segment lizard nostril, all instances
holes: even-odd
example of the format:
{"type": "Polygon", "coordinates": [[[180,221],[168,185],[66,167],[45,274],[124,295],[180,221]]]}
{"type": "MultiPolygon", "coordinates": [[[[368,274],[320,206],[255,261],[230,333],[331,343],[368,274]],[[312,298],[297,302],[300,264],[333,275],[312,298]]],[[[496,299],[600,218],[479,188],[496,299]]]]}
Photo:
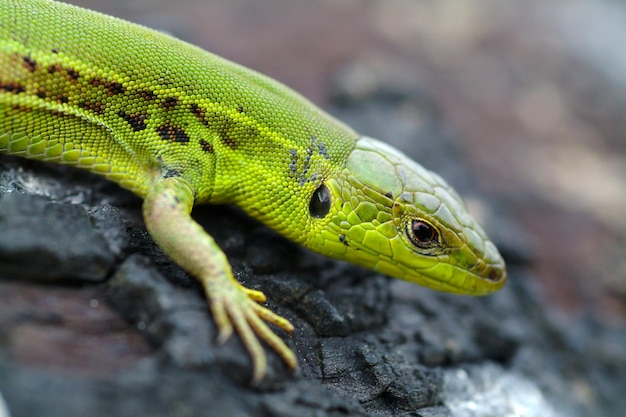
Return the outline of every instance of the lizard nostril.
{"type": "Polygon", "coordinates": [[[504,273],[502,269],[498,268],[491,268],[488,274],[488,278],[490,281],[497,282],[501,281],[504,275],[504,273]]]}

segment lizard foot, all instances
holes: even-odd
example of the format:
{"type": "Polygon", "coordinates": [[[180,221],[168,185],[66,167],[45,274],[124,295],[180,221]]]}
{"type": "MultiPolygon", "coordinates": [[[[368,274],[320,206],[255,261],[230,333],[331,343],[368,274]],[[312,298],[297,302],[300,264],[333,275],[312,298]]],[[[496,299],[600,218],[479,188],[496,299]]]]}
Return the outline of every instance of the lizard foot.
{"type": "Polygon", "coordinates": [[[297,368],[297,361],[294,353],[268,326],[265,322],[273,324],[289,333],[293,333],[294,327],[288,320],[276,314],[270,310],[257,303],[266,301],[266,297],[262,292],[246,288],[237,282],[233,280],[230,285],[212,285],[208,282],[207,292],[211,310],[219,331],[218,341],[223,344],[235,330],[241,339],[251,356],[253,364],[253,383],[257,383],[262,380],[267,369],[267,359],[263,348],[258,339],[259,338],[266,342],[283,360],[289,368],[293,369],[297,368]]]}

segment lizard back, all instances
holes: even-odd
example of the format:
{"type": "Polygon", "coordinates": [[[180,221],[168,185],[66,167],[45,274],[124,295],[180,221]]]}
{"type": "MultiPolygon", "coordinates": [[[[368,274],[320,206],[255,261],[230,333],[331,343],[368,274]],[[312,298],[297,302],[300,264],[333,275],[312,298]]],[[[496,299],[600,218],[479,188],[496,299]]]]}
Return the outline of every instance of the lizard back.
{"type": "Polygon", "coordinates": [[[0,152],[78,166],[103,175],[142,196],[156,177],[183,176],[193,185],[197,202],[237,203],[257,217],[271,218],[285,200],[296,194],[311,194],[329,172],[342,167],[358,136],[352,130],[324,113],[306,99],[274,80],[162,33],[115,18],[62,3],[37,0],[0,2],[0,152]],[[274,191],[278,186],[285,191],[277,197],[274,191]]]}

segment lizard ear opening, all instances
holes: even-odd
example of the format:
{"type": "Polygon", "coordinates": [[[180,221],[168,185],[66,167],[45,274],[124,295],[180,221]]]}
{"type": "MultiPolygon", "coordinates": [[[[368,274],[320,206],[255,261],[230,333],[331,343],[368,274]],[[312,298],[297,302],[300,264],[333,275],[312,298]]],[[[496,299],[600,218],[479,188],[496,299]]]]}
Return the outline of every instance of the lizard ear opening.
{"type": "Polygon", "coordinates": [[[325,184],[321,184],[315,191],[312,195],[309,207],[309,210],[312,217],[317,218],[323,218],[329,213],[331,205],[331,199],[330,192],[328,188],[325,184]]]}

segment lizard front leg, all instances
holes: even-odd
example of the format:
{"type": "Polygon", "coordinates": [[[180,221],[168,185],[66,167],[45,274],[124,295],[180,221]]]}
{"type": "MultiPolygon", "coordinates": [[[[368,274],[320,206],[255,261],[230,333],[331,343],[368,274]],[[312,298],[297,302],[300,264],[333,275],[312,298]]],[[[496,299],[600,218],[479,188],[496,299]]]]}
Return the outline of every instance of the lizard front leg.
{"type": "Polygon", "coordinates": [[[295,355],[277,335],[269,328],[265,322],[271,323],[290,333],[294,330],[293,325],[286,319],[258,304],[266,300],[262,292],[245,288],[234,279],[230,265],[225,255],[210,235],[189,216],[194,202],[194,193],[189,183],[181,177],[170,177],[158,181],[151,186],[144,200],[143,213],[148,232],[168,256],[201,282],[205,290],[213,316],[219,330],[218,342],[223,342],[229,338],[234,329],[241,338],[253,361],[253,382],[259,382],[264,376],[267,366],[266,356],[257,336],[264,340],[271,348],[277,352],[288,366],[293,369],[297,367],[297,361],[295,355]]]}

